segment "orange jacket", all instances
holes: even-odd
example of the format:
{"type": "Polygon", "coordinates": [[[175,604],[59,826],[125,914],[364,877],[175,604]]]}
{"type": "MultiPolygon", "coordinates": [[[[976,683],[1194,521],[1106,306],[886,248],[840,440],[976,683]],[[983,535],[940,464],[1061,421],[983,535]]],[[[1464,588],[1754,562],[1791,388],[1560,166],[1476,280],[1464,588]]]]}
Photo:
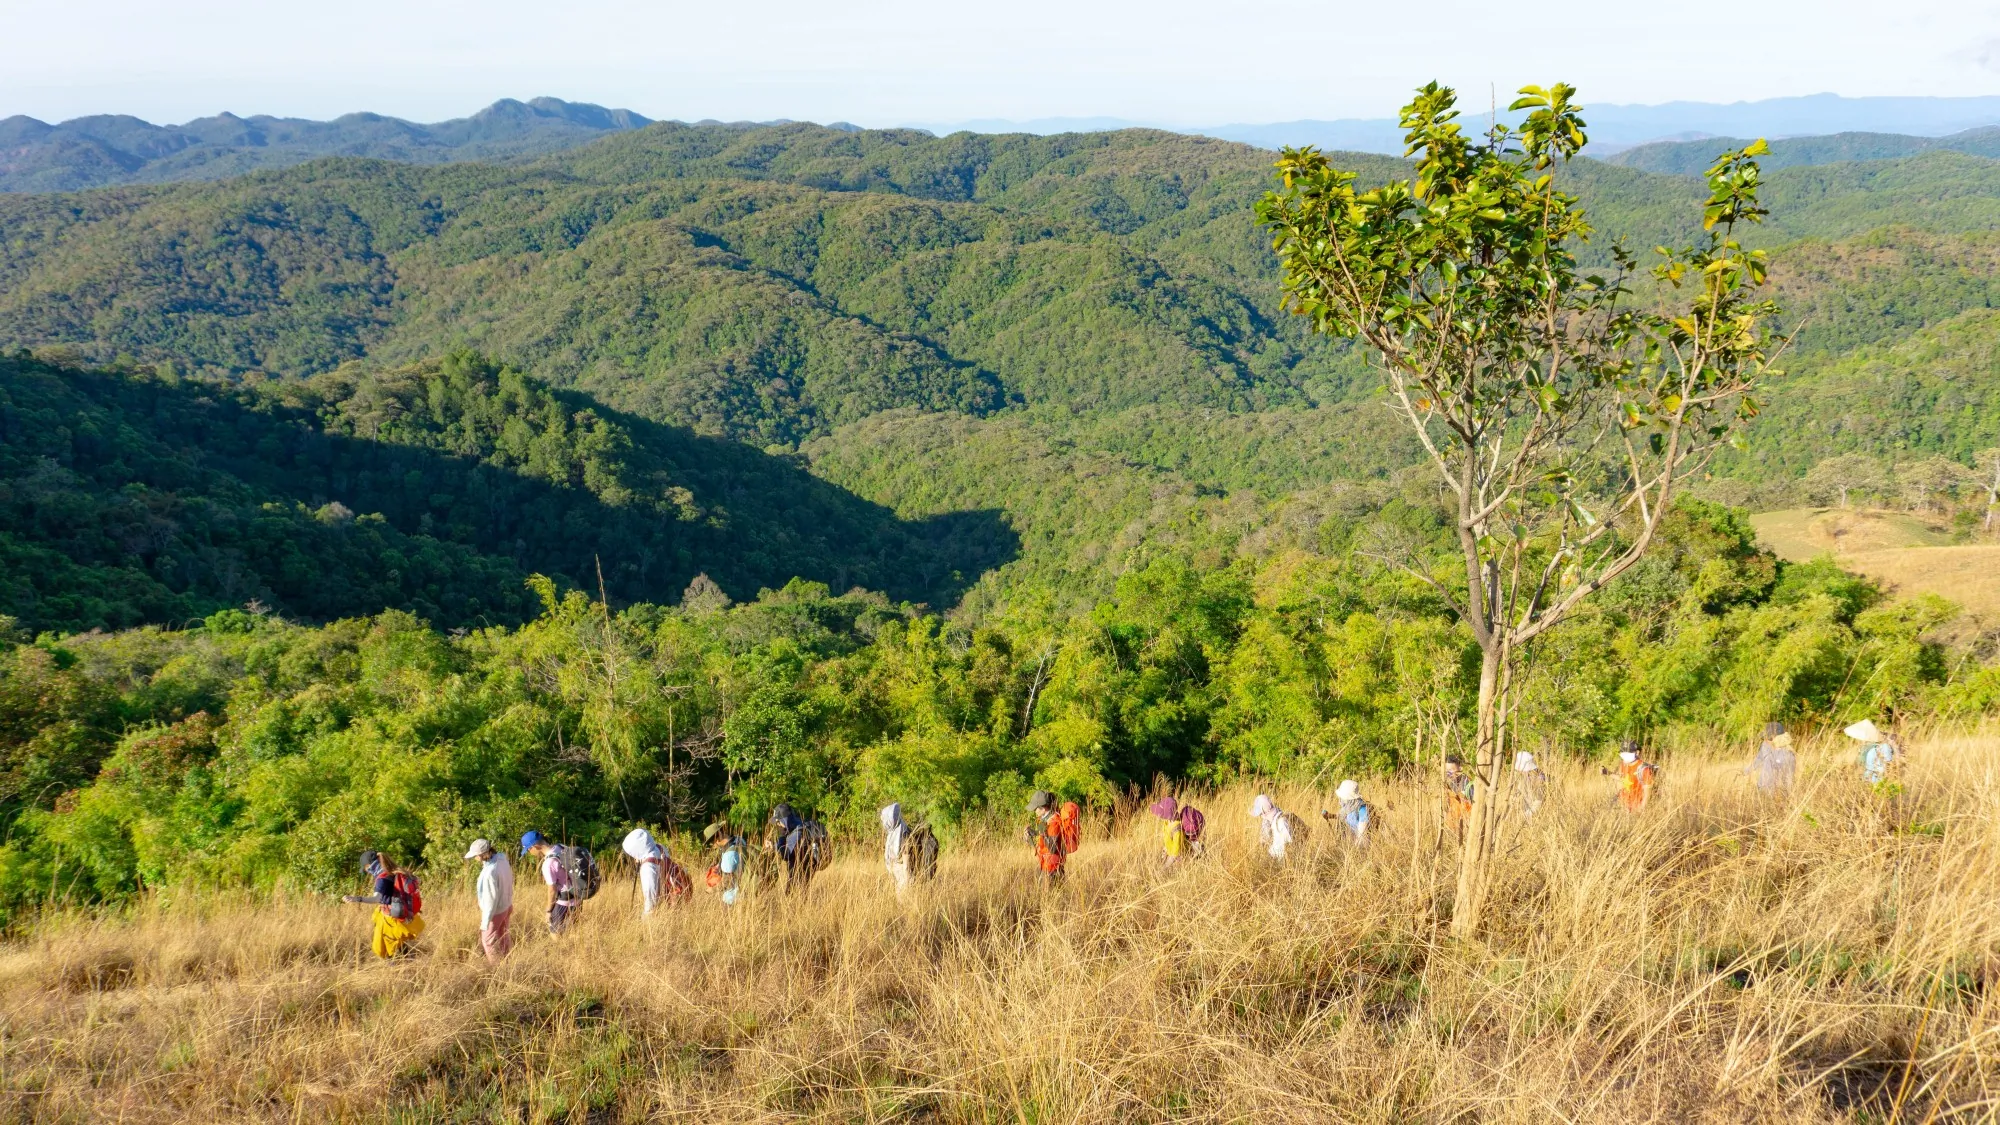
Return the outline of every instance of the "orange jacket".
{"type": "Polygon", "coordinates": [[[1638,812],[1650,798],[1657,770],[1651,763],[1641,760],[1633,763],[1621,763],[1618,773],[1618,792],[1621,803],[1628,812],[1638,812]]]}

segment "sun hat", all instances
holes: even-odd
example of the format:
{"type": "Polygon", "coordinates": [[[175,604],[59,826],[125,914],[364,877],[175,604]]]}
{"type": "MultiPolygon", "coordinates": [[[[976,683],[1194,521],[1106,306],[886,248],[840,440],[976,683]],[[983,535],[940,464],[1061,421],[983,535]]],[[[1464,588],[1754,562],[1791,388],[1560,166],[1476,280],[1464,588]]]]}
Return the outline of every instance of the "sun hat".
{"type": "Polygon", "coordinates": [[[711,842],[719,835],[727,830],[727,822],[719,820],[707,826],[703,829],[702,837],[705,842],[711,842]]]}
{"type": "Polygon", "coordinates": [[[1864,719],[1845,728],[1843,733],[1847,736],[1858,741],[1871,743],[1885,741],[1885,734],[1869,719],[1864,719]]]}
{"type": "Polygon", "coordinates": [[[1149,811],[1154,815],[1164,820],[1169,820],[1177,818],[1179,814],[1179,804],[1172,796],[1162,796],[1153,802],[1149,807],[1149,811]]]}
{"type": "Polygon", "coordinates": [[[1265,817],[1275,811],[1275,804],[1267,794],[1259,794],[1255,799],[1250,809],[1250,817],[1265,817]]]}
{"type": "Polygon", "coordinates": [[[1518,772],[1532,772],[1538,767],[1533,754],[1528,750],[1517,751],[1514,761],[1513,769],[1518,772]]]}
{"type": "Polygon", "coordinates": [[[464,857],[467,860],[481,859],[487,854],[493,851],[490,841],[485,838],[478,838],[471,843],[464,857]]]}
{"type": "Polygon", "coordinates": [[[1343,802],[1358,799],[1360,795],[1358,783],[1352,779],[1345,779],[1338,786],[1335,794],[1337,798],[1343,802]]]}
{"type": "Polygon", "coordinates": [[[373,874],[381,859],[380,853],[374,850],[364,850],[359,855],[361,870],[366,874],[373,874]]]}

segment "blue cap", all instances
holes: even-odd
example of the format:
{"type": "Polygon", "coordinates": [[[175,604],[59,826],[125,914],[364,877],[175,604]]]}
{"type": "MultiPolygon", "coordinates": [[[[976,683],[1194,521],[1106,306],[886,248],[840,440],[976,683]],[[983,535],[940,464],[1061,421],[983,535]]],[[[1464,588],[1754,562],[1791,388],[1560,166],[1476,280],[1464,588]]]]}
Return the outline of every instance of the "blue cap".
{"type": "Polygon", "coordinates": [[[544,842],[544,839],[538,831],[530,830],[521,837],[520,848],[523,854],[533,847],[544,842]]]}

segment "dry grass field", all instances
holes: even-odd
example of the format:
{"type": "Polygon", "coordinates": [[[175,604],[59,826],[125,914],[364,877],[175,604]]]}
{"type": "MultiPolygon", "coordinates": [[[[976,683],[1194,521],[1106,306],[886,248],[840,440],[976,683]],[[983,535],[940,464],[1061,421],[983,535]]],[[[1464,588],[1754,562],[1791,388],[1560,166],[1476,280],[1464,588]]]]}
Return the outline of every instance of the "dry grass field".
{"type": "Polygon", "coordinates": [[[1952,600],[1988,623],[2000,622],[2000,544],[1947,545],[1950,539],[1941,529],[1906,513],[1834,509],[1798,509],[1758,514],[1751,521],[1763,543],[1783,558],[1801,562],[1831,552],[1845,568],[1875,577],[1902,593],[1935,593],[1952,600]]]}
{"type": "MultiPolygon", "coordinates": [[[[1508,834],[1502,898],[1483,941],[1456,945],[1446,933],[1454,854],[1426,784],[1375,786],[1385,832],[1364,852],[1316,830],[1300,861],[1279,869],[1254,857],[1248,790],[1209,795],[1211,855],[1172,872],[1154,862],[1149,820],[1088,833],[1068,886],[1049,894],[1033,884],[1023,846],[999,840],[953,848],[938,881],[898,902],[863,840],[805,896],[763,890],[733,913],[708,896],[644,923],[627,880],[613,881],[564,939],[534,933],[496,970],[474,956],[474,909],[454,872],[429,877],[429,930],[417,957],[381,964],[367,956],[365,909],[300,897],[154,900],[114,918],[54,917],[0,949],[0,1119],[24,1121],[1357,1122],[1957,1122],[2000,1118],[2000,732],[1918,739],[1900,797],[1882,797],[1860,786],[1845,741],[1807,743],[1798,795],[1770,805],[1748,794],[1736,761],[1669,755],[1657,805],[1635,818],[1609,808],[1607,779],[1579,768],[1558,772],[1551,806],[1508,834]]],[[[1316,823],[1317,794],[1279,794],[1316,823]]],[[[540,888],[522,887],[523,915],[536,916],[540,888]]]]}

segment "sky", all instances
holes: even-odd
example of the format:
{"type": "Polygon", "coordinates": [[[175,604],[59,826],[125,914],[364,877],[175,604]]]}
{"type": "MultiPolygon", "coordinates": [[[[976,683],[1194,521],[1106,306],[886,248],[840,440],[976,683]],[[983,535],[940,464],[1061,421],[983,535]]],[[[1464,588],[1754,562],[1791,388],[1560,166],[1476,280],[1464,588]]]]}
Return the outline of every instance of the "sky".
{"type": "Polygon", "coordinates": [[[1558,9],[1552,32],[1519,7],[1446,0],[1424,5],[1266,0],[1254,5],[1178,0],[1014,0],[967,5],[924,0],[588,1],[557,5],[541,0],[353,0],[321,5],[242,0],[0,0],[0,21],[15,46],[0,73],[0,117],[21,113],[51,121],[92,113],[129,113],[163,124],[226,111],[323,118],[361,109],[427,122],[465,115],[501,97],[551,96],[631,109],[657,119],[849,121],[866,126],[1102,115],[1176,126],[1391,115],[1411,88],[1434,77],[1471,92],[1562,80],[1580,87],[1585,103],[1726,102],[1825,92],[1847,95],[2000,95],[2000,0],[1766,0],[1718,9],[1681,0],[1596,0],[1558,9]]]}

